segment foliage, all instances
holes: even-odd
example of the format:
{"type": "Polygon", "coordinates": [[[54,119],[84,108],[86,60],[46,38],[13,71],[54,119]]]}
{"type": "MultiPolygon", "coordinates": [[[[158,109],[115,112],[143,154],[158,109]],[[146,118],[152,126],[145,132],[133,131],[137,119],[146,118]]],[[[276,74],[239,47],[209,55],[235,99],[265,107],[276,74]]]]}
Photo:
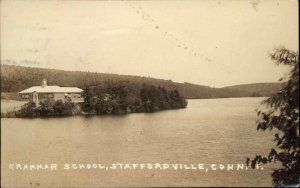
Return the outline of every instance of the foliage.
{"type": "Polygon", "coordinates": [[[140,94],[141,99],[143,106],[144,111],[148,112],[152,112],[160,110],[171,109],[181,108],[185,108],[187,104],[186,100],[181,96],[180,95],[177,89],[169,91],[161,87],[157,88],[153,86],[149,86],[149,87],[146,86],[141,89],[140,94]]]}
{"type": "MultiPolygon", "coordinates": [[[[87,88],[85,93],[93,93],[89,98],[93,99],[90,103],[89,108],[85,108],[87,113],[93,114],[94,113],[99,115],[104,114],[123,114],[135,112],[153,112],[161,110],[181,108],[185,108],[188,102],[179,93],[177,89],[168,91],[164,88],[160,87],[161,86],[156,87],[152,85],[143,85],[140,91],[130,92],[134,90],[126,85],[114,83],[110,83],[109,85],[105,86],[98,86],[91,89],[87,88]]],[[[86,104],[83,105],[86,106],[86,104]]]]}
{"type": "Polygon", "coordinates": [[[29,102],[23,105],[20,110],[16,111],[15,113],[17,117],[35,117],[37,113],[36,110],[36,105],[33,101],[29,101],[29,102]]]}
{"type": "Polygon", "coordinates": [[[78,114],[78,110],[74,103],[68,101],[64,102],[61,100],[55,101],[51,101],[48,100],[44,101],[40,101],[38,106],[32,101],[30,101],[22,106],[21,109],[14,112],[11,112],[7,114],[3,114],[3,117],[14,117],[13,115],[14,113],[16,117],[26,117],[24,118],[33,117],[41,117],[58,116],[62,116],[73,115],[78,114]]]}
{"type": "Polygon", "coordinates": [[[66,102],[61,101],[63,100],[59,100],[55,101],[55,102],[52,107],[55,115],[60,115],[58,116],[67,115],[71,115],[74,113],[72,113],[74,106],[74,104],[68,101],[66,102]]]}
{"type": "Polygon", "coordinates": [[[299,183],[299,177],[300,165],[299,161],[300,157],[299,152],[299,83],[299,54],[297,53],[281,47],[271,54],[271,59],[275,61],[278,64],[287,65],[291,67],[290,73],[286,79],[287,79],[282,89],[271,97],[264,101],[268,108],[267,112],[258,111],[258,115],[260,118],[256,129],[265,131],[275,129],[279,132],[275,134],[275,140],[277,143],[277,149],[272,149],[267,157],[257,155],[252,161],[251,166],[254,167],[257,163],[261,163],[265,164],[274,161],[279,161],[282,165],[281,169],[276,169],[272,174],[274,185],[281,185],[295,183],[299,183]]]}
{"type": "Polygon", "coordinates": [[[38,112],[40,116],[47,116],[51,114],[53,114],[54,111],[52,107],[53,105],[53,104],[50,100],[46,100],[46,101],[41,100],[39,103],[39,105],[36,109],[36,112],[38,112]]]}
{"type": "Polygon", "coordinates": [[[91,112],[93,109],[93,100],[92,95],[89,88],[87,86],[85,90],[84,89],[83,99],[84,97],[83,111],[87,112],[91,112]]]}

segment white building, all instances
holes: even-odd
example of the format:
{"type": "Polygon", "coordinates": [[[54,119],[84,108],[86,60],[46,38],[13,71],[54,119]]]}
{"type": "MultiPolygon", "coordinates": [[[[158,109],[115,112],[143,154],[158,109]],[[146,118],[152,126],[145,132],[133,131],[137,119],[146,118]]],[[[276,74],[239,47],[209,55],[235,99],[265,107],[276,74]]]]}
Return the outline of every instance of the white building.
{"type": "Polygon", "coordinates": [[[83,95],[83,90],[79,88],[75,87],[62,87],[54,85],[55,86],[49,86],[48,87],[47,82],[45,78],[41,86],[34,86],[20,92],[19,92],[21,100],[31,100],[37,104],[42,100],[50,100],[55,101],[60,100],[64,101],[69,100],[74,103],[83,102],[83,98],[82,93],[83,95]]]}

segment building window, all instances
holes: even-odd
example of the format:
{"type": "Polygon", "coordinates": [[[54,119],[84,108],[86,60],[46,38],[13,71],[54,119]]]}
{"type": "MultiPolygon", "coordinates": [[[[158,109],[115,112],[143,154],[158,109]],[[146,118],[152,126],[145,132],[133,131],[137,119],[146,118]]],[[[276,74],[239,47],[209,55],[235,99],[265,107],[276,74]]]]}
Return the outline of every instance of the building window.
{"type": "Polygon", "coordinates": [[[28,94],[24,94],[20,96],[22,97],[20,98],[25,99],[29,99],[29,95],[28,94]]]}

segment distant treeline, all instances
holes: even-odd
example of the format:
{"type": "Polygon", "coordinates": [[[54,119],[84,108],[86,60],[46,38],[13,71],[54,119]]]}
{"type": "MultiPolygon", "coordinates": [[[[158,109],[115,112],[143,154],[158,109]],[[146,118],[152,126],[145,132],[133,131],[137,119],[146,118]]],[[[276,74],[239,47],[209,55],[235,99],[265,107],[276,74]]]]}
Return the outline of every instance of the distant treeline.
{"type": "Polygon", "coordinates": [[[178,90],[166,90],[165,88],[147,85],[143,85],[141,89],[137,93],[133,93],[127,86],[119,84],[112,84],[107,87],[97,87],[91,88],[87,87],[84,91],[84,103],[73,103],[69,100],[64,102],[60,100],[56,101],[45,100],[40,102],[38,105],[31,101],[22,106],[20,110],[0,114],[3,117],[38,117],[61,116],[83,115],[86,114],[92,115],[117,114],[139,113],[144,112],[154,112],[163,110],[184,108],[187,106],[187,102],[184,97],[179,94],[178,90]]]}
{"type": "Polygon", "coordinates": [[[112,83],[118,83],[130,88],[130,92],[139,92],[144,84],[162,87],[169,91],[172,90],[177,89],[180,94],[189,99],[217,98],[238,97],[246,97],[269,96],[278,91],[281,87],[281,83],[265,83],[241,85],[222,88],[215,88],[188,83],[177,83],[170,80],[157,79],[148,77],[135,76],[111,74],[76,71],[67,71],[51,69],[37,68],[1,64],[1,92],[18,92],[33,86],[41,85],[41,81],[45,78],[47,79],[49,85],[68,86],[72,86],[81,88],[102,86],[106,87],[112,83]]]}

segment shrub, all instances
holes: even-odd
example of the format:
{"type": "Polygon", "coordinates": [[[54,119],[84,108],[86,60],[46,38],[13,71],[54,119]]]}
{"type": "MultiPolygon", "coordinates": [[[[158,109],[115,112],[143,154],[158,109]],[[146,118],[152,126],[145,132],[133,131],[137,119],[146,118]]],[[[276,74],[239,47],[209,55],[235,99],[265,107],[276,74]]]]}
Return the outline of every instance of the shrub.
{"type": "Polygon", "coordinates": [[[36,105],[33,101],[29,101],[29,102],[23,105],[20,110],[16,111],[15,113],[17,117],[33,117],[37,116],[36,105]]]}

